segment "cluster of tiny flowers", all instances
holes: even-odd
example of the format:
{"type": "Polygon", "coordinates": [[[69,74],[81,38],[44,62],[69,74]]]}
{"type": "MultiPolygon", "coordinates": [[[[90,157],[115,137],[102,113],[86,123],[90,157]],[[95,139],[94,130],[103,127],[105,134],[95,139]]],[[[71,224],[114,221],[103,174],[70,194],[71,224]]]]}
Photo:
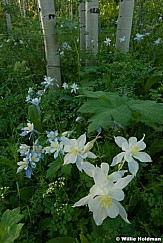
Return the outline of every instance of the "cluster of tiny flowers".
{"type": "Polygon", "coordinates": [[[75,83],[71,84],[73,85],[68,85],[65,81],[62,85],[62,86],[65,90],[70,88],[71,92],[71,93],[75,93],[76,95],[76,93],[79,88],[77,84],[75,83]]]}
{"type": "Polygon", "coordinates": [[[38,138],[33,144],[33,146],[32,147],[25,144],[21,144],[18,151],[19,152],[21,157],[25,157],[22,160],[17,163],[19,166],[17,170],[17,174],[18,173],[24,170],[25,170],[26,176],[27,178],[31,178],[31,176],[33,173],[32,169],[36,168],[36,163],[40,161],[40,159],[43,159],[44,157],[44,151],[41,145],[38,144],[38,138]]]}
{"type": "Polygon", "coordinates": [[[0,195],[1,199],[4,199],[4,196],[5,192],[10,188],[8,187],[1,187],[0,190],[0,195]]]}

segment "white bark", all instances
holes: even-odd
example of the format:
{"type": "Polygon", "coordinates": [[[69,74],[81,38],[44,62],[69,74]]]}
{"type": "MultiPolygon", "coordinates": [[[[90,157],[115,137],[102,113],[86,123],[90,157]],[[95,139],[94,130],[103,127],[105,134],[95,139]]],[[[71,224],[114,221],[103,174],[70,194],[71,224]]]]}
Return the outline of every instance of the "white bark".
{"type": "Polygon", "coordinates": [[[86,48],[86,39],[85,32],[86,34],[85,25],[85,1],[79,0],[79,8],[78,6],[79,14],[79,18],[80,34],[80,50],[84,52],[85,52],[86,48]]]}
{"type": "Polygon", "coordinates": [[[60,60],[58,44],[58,40],[56,30],[56,18],[55,14],[54,1],[52,0],[38,0],[38,4],[40,16],[40,19],[42,27],[44,38],[45,51],[47,64],[47,76],[53,78],[57,79],[57,85],[61,86],[61,81],[60,64],[60,60]]]}
{"type": "Polygon", "coordinates": [[[120,3],[120,7],[119,12],[117,29],[116,40],[116,49],[122,52],[127,52],[129,51],[129,47],[131,32],[133,15],[134,5],[134,0],[121,0],[120,3]]]}
{"type": "Polygon", "coordinates": [[[23,0],[23,16],[26,17],[26,0],[23,0]]]}
{"type": "Polygon", "coordinates": [[[98,50],[98,17],[99,9],[98,0],[92,0],[88,2],[86,2],[86,12],[85,10],[86,16],[86,49],[90,49],[93,53],[95,55],[97,54],[98,50]]]}
{"type": "MultiPolygon", "coordinates": [[[[9,12],[8,14],[7,10],[5,14],[6,16],[6,20],[7,30],[10,31],[12,30],[11,17],[9,12]]],[[[5,0],[4,2],[7,7],[10,3],[9,0],[5,0]]]]}

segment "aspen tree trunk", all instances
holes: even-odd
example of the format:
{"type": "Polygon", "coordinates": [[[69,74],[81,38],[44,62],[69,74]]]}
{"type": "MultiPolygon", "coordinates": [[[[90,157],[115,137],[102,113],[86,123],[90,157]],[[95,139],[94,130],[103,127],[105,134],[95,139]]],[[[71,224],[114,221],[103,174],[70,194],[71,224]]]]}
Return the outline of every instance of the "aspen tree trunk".
{"type": "Polygon", "coordinates": [[[98,21],[99,7],[98,0],[91,0],[86,2],[86,12],[85,10],[86,18],[86,49],[91,49],[95,57],[98,52],[98,21]]]}
{"type": "Polygon", "coordinates": [[[116,38],[116,49],[122,52],[128,52],[129,50],[129,46],[131,33],[132,23],[133,14],[134,6],[134,0],[120,0],[120,7],[119,12],[117,29],[116,38]]]}
{"type": "Polygon", "coordinates": [[[80,50],[84,53],[86,49],[86,37],[85,33],[86,35],[85,24],[85,1],[79,0],[79,4],[78,8],[79,14],[79,18],[80,34],[80,50]]]}
{"type": "Polygon", "coordinates": [[[57,79],[57,86],[60,86],[61,84],[60,62],[59,50],[58,45],[58,40],[56,30],[56,18],[55,14],[54,1],[52,0],[38,0],[38,4],[40,16],[41,26],[42,24],[42,29],[44,37],[45,52],[47,64],[47,76],[53,78],[57,79]]]}
{"type": "MultiPolygon", "coordinates": [[[[6,16],[6,20],[7,30],[10,31],[12,30],[11,17],[9,12],[8,14],[7,10],[5,14],[6,16]]],[[[4,2],[7,7],[10,3],[9,0],[5,0],[4,2]]]]}
{"type": "Polygon", "coordinates": [[[22,4],[23,6],[23,16],[26,17],[26,0],[23,0],[22,4]]]}

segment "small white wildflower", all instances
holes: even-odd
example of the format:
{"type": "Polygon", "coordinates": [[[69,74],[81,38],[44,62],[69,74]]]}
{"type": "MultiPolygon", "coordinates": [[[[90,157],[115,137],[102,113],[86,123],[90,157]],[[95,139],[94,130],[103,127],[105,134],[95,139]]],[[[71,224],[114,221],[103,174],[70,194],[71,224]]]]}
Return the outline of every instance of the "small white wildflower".
{"type": "Polygon", "coordinates": [[[118,38],[120,43],[124,42],[126,37],[124,36],[120,38],[118,38]]]}
{"type": "Polygon", "coordinates": [[[76,93],[76,92],[79,88],[77,84],[73,83],[70,87],[71,87],[71,93],[76,93]]]}
{"type": "Polygon", "coordinates": [[[68,89],[69,87],[67,83],[65,81],[62,85],[62,86],[64,89],[68,89]]]}

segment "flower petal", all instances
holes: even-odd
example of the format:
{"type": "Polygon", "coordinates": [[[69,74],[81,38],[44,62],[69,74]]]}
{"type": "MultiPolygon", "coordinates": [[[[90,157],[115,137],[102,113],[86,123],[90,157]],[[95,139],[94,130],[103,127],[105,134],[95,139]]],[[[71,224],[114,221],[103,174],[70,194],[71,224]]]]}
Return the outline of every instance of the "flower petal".
{"type": "Polygon", "coordinates": [[[147,153],[143,152],[139,152],[136,157],[135,155],[132,156],[142,162],[152,162],[152,159],[151,158],[147,153]]]}
{"type": "Polygon", "coordinates": [[[72,163],[72,164],[76,162],[77,158],[77,155],[72,153],[69,153],[65,155],[64,160],[64,164],[68,164],[72,163]]]}
{"type": "Polygon", "coordinates": [[[117,200],[118,201],[122,201],[124,198],[124,193],[121,189],[117,188],[119,189],[115,189],[109,193],[110,197],[113,199],[117,200]]]}
{"type": "Polygon", "coordinates": [[[130,149],[137,144],[137,138],[135,137],[130,137],[128,141],[129,141],[129,149],[130,149]]]}
{"type": "Polygon", "coordinates": [[[84,162],[81,164],[82,168],[87,175],[91,177],[93,177],[94,172],[95,170],[95,166],[88,162],[84,162]]]}
{"type": "Polygon", "coordinates": [[[119,170],[121,171],[114,172],[108,176],[108,180],[113,181],[111,182],[115,182],[123,176],[127,171],[128,170],[119,170]]]}
{"type": "Polygon", "coordinates": [[[89,151],[88,153],[87,151],[87,156],[86,157],[94,159],[98,157],[93,153],[89,151]]]}
{"type": "Polygon", "coordinates": [[[127,214],[124,208],[119,202],[114,200],[113,203],[114,201],[115,205],[119,208],[119,213],[123,220],[128,223],[130,224],[130,223],[127,218],[127,214]]]}
{"type": "Polygon", "coordinates": [[[87,204],[88,204],[89,201],[92,197],[92,195],[87,195],[87,196],[82,198],[73,205],[73,207],[83,206],[87,204]]]}
{"type": "Polygon", "coordinates": [[[139,164],[134,160],[132,160],[132,161],[128,163],[129,170],[133,176],[136,176],[136,172],[137,173],[139,168],[139,164]]]}
{"type": "Polygon", "coordinates": [[[107,175],[108,175],[109,169],[109,164],[107,163],[101,163],[101,170],[107,175]]]}
{"type": "Polygon", "coordinates": [[[122,148],[122,144],[125,142],[127,142],[127,141],[124,137],[118,136],[116,137],[114,137],[114,139],[117,145],[122,148]]]}
{"type": "MultiPolygon", "coordinates": [[[[133,178],[133,177],[134,176],[130,175],[125,176],[127,177],[121,178],[114,184],[114,189],[122,189],[126,187],[130,182],[133,178]]],[[[128,164],[130,164],[129,162],[128,164]]]]}
{"type": "Polygon", "coordinates": [[[78,148],[80,152],[82,149],[83,149],[86,142],[86,134],[85,133],[83,134],[77,139],[78,143],[78,148]]]}
{"type": "Polygon", "coordinates": [[[113,203],[110,208],[106,209],[107,213],[107,214],[110,218],[114,218],[117,217],[118,213],[119,215],[119,209],[116,204],[113,203]]]}
{"type": "Polygon", "coordinates": [[[112,162],[111,165],[111,166],[115,166],[116,164],[121,163],[123,158],[125,154],[125,152],[122,152],[120,153],[114,157],[112,162]]]}

